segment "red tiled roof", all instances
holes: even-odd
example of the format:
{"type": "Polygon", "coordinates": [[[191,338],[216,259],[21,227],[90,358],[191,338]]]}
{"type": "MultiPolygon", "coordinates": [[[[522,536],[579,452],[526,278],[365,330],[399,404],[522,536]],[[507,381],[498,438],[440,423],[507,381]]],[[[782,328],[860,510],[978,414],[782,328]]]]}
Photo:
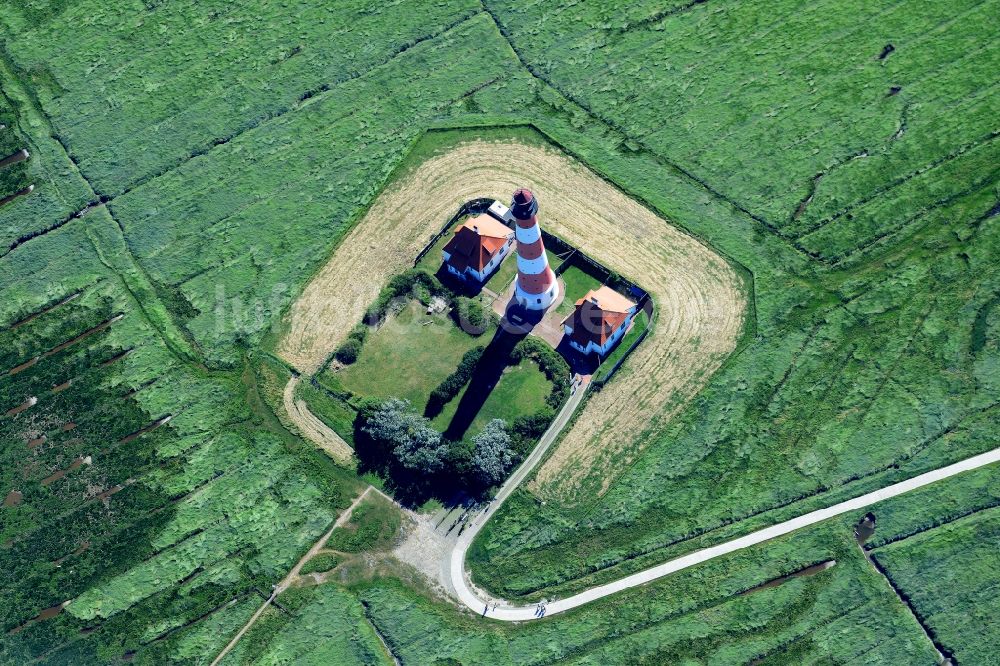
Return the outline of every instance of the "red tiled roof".
{"type": "Polygon", "coordinates": [[[495,255],[501,250],[513,233],[511,229],[491,216],[484,214],[468,220],[455,228],[453,236],[443,249],[449,256],[447,263],[460,272],[464,272],[469,266],[480,273],[495,255]]]}
{"type": "Polygon", "coordinates": [[[603,286],[596,290],[592,290],[576,302],[576,308],[572,314],[562,322],[571,326],[570,340],[585,348],[591,342],[598,346],[603,346],[616,330],[626,322],[630,311],[636,304],[607,286],[603,286]]]}

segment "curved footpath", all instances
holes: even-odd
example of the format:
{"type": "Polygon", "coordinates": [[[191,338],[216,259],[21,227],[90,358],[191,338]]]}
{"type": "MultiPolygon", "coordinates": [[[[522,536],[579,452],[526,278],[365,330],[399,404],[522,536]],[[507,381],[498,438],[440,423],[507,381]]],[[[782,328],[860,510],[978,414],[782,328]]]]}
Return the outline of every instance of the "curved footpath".
{"type": "MultiPolygon", "coordinates": [[[[815,524],[983,466],[1000,462],[1000,447],[992,450],[842,502],[803,515],[726,542],[691,553],[609,583],[591,588],[575,595],[546,603],[545,617],[560,613],[618,592],[643,585],[668,575],[723,555],[738,551],[815,524]]],[[[488,596],[473,588],[465,568],[466,553],[482,528],[510,495],[539,464],[567,424],[588,391],[586,385],[571,396],[530,455],[505,483],[485,510],[469,518],[465,528],[452,543],[450,551],[442,563],[441,577],[449,591],[462,603],[474,612],[488,617],[503,621],[516,622],[540,619],[536,605],[512,606],[488,596]]],[[[297,378],[293,378],[285,388],[285,407],[293,421],[303,429],[305,435],[334,455],[349,447],[332,432],[321,432],[329,429],[311,413],[305,403],[294,399],[294,389],[297,378]],[[314,420],[323,427],[315,428],[314,420]]]]}
{"type": "MultiPolygon", "coordinates": [[[[723,555],[747,548],[845,513],[851,512],[970,470],[1000,461],[1000,447],[992,450],[860,496],[798,517],[723,543],[697,551],[606,584],[591,588],[575,595],[546,603],[545,616],[561,613],[620,591],[640,586],[673,573],[723,555]]],[[[533,452],[503,486],[487,509],[473,519],[452,546],[447,573],[447,583],[457,598],[472,611],[481,614],[493,619],[511,622],[537,620],[537,605],[512,606],[481,595],[473,590],[465,569],[465,560],[468,549],[480,530],[511,493],[536,466],[570,418],[586,391],[580,390],[572,396],[533,452]]]]}

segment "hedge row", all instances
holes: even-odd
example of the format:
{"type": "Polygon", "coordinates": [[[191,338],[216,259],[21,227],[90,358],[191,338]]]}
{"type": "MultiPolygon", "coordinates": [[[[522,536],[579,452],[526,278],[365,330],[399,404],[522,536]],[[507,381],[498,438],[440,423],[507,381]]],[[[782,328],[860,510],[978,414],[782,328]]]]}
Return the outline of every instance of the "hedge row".
{"type": "Polygon", "coordinates": [[[359,356],[370,328],[380,323],[384,319],[395,299],[414,297],[426,306],[434,296],[448,297],[448,293],[427,271],[412,269],[392,277],[374,302],[365,312],[364,321],[353,328],[348,337],[334,352],[334,358],[341,363],[347,365],[354,363],[359,356]]]}
{"type": "Polygon", "coordinates": [[[448,293],[446,289],[435,280],[432,275],[423,270],[412,269],[392,277],[387,285],[380,293],[377,299],[366,311],[364,321],[370,326],[376,325],[382,321],[388,312],[393,300],[411,295],[415,297],[422,303],[428,305],[433,296],[442,296],[447,298],[448,293]]]}
{"type": "Polygon", "coordinates": [[[536,337],[528,336],[513,349],[511,356],[511,364],[515,365],[526,358],[533,360],[552,383],[554,388],[546,399],[547,405],[553,409],[557,409],[567,397],[569,389],[568,378],[570,374],[569,366],[563,357],[556,351],[542,340],[536,337]]]}
{"type": "Polygon", "coordinates": [[[457,368],[436,387],[430,394],[425,414],[431,418],[439,413],[448,402],[453,399],[472,378],[473,373],[485,350],[485,346],[478,346],[465,353],[457,368]]]}
{"type": "Polygon", "coordinates": [[[491,309],[487,309],[478,300],[459,295],[454,301],[451,315],[456,324],[464,331],[474,336],[479,336],[489,330],[490,316],[495,316],[491,309]]]}
{"type": "Polygon", "coordinates": [[[354,363],[357,359],[359,355],[369,330],[368,326],[362,323],[355,325],[349,334],[347,340],[338,347],[334,355],[337,360],[345,365],[354,363]]]}

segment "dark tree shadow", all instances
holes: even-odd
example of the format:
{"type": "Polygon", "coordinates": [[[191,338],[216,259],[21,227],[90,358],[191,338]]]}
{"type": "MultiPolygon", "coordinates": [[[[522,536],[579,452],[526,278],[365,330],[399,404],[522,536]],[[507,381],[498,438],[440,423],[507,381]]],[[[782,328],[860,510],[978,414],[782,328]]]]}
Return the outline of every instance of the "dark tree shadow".
{"type": "Polygon", "coordinates": [[[602,359],[596,354],[584,354],[570,346],[568,339],[564,336],[555,350],[566,360],[572,374],[591,375],[595,372],[600,365],[602,359]]]}

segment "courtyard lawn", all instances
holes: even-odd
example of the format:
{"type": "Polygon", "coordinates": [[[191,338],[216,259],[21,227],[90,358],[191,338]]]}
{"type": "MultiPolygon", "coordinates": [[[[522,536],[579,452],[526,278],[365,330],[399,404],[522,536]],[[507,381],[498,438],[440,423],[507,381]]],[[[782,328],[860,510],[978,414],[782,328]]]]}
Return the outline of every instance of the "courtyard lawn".
{"type": "Polygon", "coordinates": [[[556,309],[556,312],[567,315],[573,312],[576,301],[581,298],[590,290],[599,288],[602,284],[600,280],[576,266],[572,265],[563,272],[560,276],[564,282],[565,298],[556,309]]]}
{"type": "MultiPolygon", "coordinates": [[[[442,251],[454,234],[450,231],[444,234],[436,241],[432,247],[416,265],[417,269],[424,270],[433,275],[441,268],[443,262],[442,251]]],[[[461,223],[456,223],[456,226],[461,223]]]]}
{"type": "Polygon", "coordinates": [[[517,265],[515,248],[514,247],[503,261],[500,266],[489,278],[484,286],[489,289],[501,295],[504,289],[508,286],[515,277],[517,273],[517,265]]]}
{"type": "Polygon", "coordinates": [[[379,329],[369,334],[357,362],[338,371],[324,371],[324,382],[332,388],[348,391],[358,396],[381,398],[397,397],[409,400],[417,410],[424,410],[431,391],[456,368],[463,355],[475,346],[487,343],[493,334],[489,330],[478,338],[469,335],[456,326],[446,314],[427,315],[423,306],[418,301],[411,301],[396,316],[390,316],[379,329]]]}
{"type": "MultiPolygon", "coordinates": [[[[517,365],[507,368],[497,385],[488,397],[467,431],[466,439],[470,439],[480,432],[490,420],[497,418],[504,419],[509,425],[516,417],[533,414],[545,406],[545,401],[552,390],[552,384],[533,361],[526,360],[517,365]]],[[[447,430],[466,391],[467,386],[458,395],[445,405],[443,411],[432,420],[432,425],[442,432],[447,430]]]]}

